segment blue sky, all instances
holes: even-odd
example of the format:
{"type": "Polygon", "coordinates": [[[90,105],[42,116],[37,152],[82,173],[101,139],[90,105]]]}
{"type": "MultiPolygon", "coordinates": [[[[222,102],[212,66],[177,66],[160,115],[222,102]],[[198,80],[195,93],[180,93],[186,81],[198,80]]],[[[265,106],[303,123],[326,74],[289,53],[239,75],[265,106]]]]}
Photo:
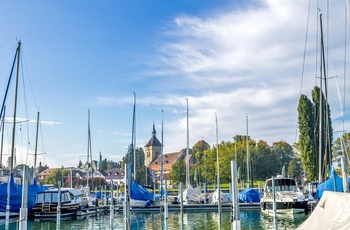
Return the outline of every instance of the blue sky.
{"type": "MultiPolygon", "coordinates": [[[[211,145],[215,145],[215,113],[218,117],[219,141],[230,141],[235,134],[246,134],[246,114],[249,118],[249,135],[256,140],[265,140],[269,144],[282,140],[292,143],[296,140],[297,118],[297,106],[300,92],[309,95],[315,83],[318,69],[316,59],[317,18],[316,1],[311,1],[311,6],[304,74],[302,79],[303,56],[309,3],[301,0],[231,1],[188,0],[178,1],[151,0],[147,1],[78,0],[74,1],[0,1],[0,94],[2,100],[18,39],[22,41],[23,74],[26,97],[19,97],[18,119],[29,119],[29,122],[18,124],[16,143],[17,163],[31,163],[34,146],[36,112],[40,106],[41,121],[38,151],[47,153],[39,156],[39,161],[52,167],[75,166],[79,160],[85,161],[87,152],[87,110],[91,113],[91,131],[93,158],[97,159],[100,151],[104,158],[118,161],[124,156],[131,139],[133,92],[137,95],[136,119],[137,127],[137,146],[143,147],[151,136],[154,121],[159,139],[161,134],[161,109],[164,109],[164,152],[174,152],[186,147],[186,97],[189,101],[190,135],[190,147],[203,138],[211,145]]],[[[342,121],[344,86],[349,90],[349,81],[344,80],[344,2],[334,2],[329,11],[328,42],[329,76],[338,76],[329,80],[331,110],[334,130],[338,129],[337,121],[342,121]]],[[[12,127],[11,123],[6,123],[4,154],[8,154],[12,127]]],[[[13,115],[13,82],[8,101],[7,122],[13,115]]],[[[326,1],[322,0],[318,7],[324,11],[324,24],[328,23],[326,1]]],[[[345,130],[349,122],[348,112],[345,112],[345,130]]]]}

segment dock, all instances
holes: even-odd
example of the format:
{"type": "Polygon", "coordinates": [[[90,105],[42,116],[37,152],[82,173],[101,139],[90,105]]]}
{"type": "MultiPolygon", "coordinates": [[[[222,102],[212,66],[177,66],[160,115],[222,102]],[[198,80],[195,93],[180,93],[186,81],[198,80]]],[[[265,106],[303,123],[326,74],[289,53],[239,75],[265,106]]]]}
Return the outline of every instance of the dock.
{"type": "MultiPolygon", "coordinates": [[[[185,204],[187,205],[183,205],[183,211],[217,211],[218,209],[218,205],[214,204],[185,204]]],[[[130,211],[135,212],[157,212],[165,210],[163,205],[155,205],[157,206],[139,207],[132,207],[131,206],[130,211]]],[[[239,203],[239,208],[243,210],[260,210],[260,203],[239,203]]],[[[168,207],[168,211],[180,211],[180,205],[178,204],[169,204],[168,207]]],[[[231,211],[232,209],[232,204],[228,203],[226,204],[221,204],[221,207],[222,211],[231,211]]],[[[123,210],[123,206],[121,205],[115,205],[114,208],[115,212],[122,212],[123,210]]]]}

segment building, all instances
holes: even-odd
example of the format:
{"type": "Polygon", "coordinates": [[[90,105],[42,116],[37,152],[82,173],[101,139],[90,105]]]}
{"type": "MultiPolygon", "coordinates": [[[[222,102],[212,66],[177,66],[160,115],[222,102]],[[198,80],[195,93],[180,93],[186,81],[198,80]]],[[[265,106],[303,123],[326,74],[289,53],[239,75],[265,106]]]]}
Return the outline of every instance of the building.
{"type": "Polygon", "coordinates": [[[125,183],[125,177],[124,170],[122,169],[109,169],[107,170],[103,170],[102,172],[104,175],[107,183],[110,184],[112,179],[114,185],[120,185],[125,183]]]}
{"type": "Polygon", "coordinates": [[[152,136],[151,138],[145,146],[145,166],[146,166],[150,165],[152,161],[153,161],[160,155],[161,151],[162,144],[160,142],[157,138],[156,135],[155,126],[153,123],[153,127],[152,136]]]}
{"type": "Polygon", "coordinates": [[[43,182],[48,175],[49,175],[54,171],[60,168],[49,168],[47,169],[46,169],[40,173],[39,173],[37,177],[40,182],[43,182]]]}
{"type": "MultiPolygon", "coordinates": [[[[145,147],[146,156],[145,157],[145,163],[146,167],[150,170],[156,180],[160,181],[161,161],[161,144],[157,138],[155,128],[153,123],[153,129],[151,138],[148,142],[145,147]]],[[[191,148],[189,151],[189,155],[190,156],[186,157],[186,149],[177,152],[169,153],[163,153],[163,179],[168,179],[172,169],[172,165],[181,160],[190,165],[190,167],[195,165],[196,161],[192,153],[191,148]]],[[[195,146],[202,146],[206,149],[210,148],[209,144],[203,140],[199,140],[195,146]]],[[[171,181],[168,181],[168,185],[171,185],[171,181]]]]}

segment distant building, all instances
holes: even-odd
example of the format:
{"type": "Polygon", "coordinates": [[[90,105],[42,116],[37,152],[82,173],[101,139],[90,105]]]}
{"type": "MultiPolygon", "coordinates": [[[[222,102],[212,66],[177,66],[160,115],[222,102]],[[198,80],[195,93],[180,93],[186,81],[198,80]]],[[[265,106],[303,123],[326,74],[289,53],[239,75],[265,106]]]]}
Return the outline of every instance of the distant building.
{"type": "MultiPolygon", "coordinates": [[[[161,144],[157,138],[155,128],[153,124],[152,138],[148,142],[145,147],[146,156],[145,157],[145,164],[151,172],[154,172],[155,179],[159,181],[160,180],[161,162],[160,156],[161,152],[161,144]]],[[[189,151],[189,155],[186,159],[186,148],[178,152],[168,153],[163,153],[163,179],[168,179],[170,172],[171,174],[172,165],[179,161],[184,161],[190,165],[190,167],[195,165],[196,161],[192,153],[191,148],[189,151]]],[[[203,140],[201,140],[195,144],[204,144],[205,147],[209,149],[210,145],[203,140]]],[[[170,185],[171,183],[169,180],[168,182],[170,185]]]]}
{"type": "Polygon", "coordinates": [[[47,169],[46,169],[40,173],[39,173],[37,177],[40,182],[43,182],[48,175],[49,175],[54,171],[60,168],[49,168],[47,169]]]}
{"type": "MultiPolygon", "coordinates": [[[[190,165],[190,167],[195,165],[196,163],[194,156],[190,153],[187,159],[186,156],[186,149],[185,149],[178,152],[170,153],[163,154],[163,179],[168,179],[172,169],[172,165],[176,163],[178,161],[184,161],[190,165]]],[[[161,163],[161,159],[160,154],[148,167],[148,169],[152,172],[154,172],[155,178],[158,182],[160,179],[161,163]]],[[[169,179],[167,183],[169,187],[172,183],[169,179]]]]}
{"type": "Polygon", "coordinates": [[[153,123],[153,127],[152,136],[151,138],[145,146],[145,166],[147,166],[159,156],[161,152],[161,147],[162,145],[156,136],[155,126],[153,123]]]}
{"type": "Polygon", "coordinates": [[[104,175],[105,179],[108,185],[109,184],[110,184],[112,179],[114,185],[120,185],[125,183],[125,177],[124,170],[120,169],[109,169],[107,170],[103,170],[102,172],[104,175]]]}

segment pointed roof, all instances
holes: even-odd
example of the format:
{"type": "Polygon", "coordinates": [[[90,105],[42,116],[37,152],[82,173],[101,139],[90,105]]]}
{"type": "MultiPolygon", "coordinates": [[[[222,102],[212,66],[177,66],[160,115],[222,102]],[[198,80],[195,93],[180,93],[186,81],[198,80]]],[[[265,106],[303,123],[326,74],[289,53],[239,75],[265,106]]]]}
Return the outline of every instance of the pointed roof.
{"type": "Polygon", "coordinates": [[[153,127],[152,136],[151,138],[145,146],[145,147],[154,146],[161,146],[161,144],[159,140],[158,140],[156,136],[156,132],[154,123],[153,122],[153,127]]]}

